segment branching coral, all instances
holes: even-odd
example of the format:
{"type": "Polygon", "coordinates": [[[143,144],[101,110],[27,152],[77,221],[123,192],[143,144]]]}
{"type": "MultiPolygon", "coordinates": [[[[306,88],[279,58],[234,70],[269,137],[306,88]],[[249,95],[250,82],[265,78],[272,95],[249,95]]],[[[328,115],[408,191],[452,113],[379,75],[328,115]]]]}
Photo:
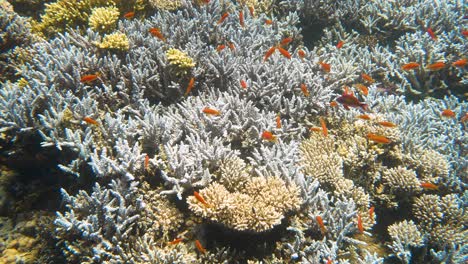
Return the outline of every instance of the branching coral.
{"type": "Polygon", "coordinates": [[[103,38],[102,42],[98,43],[97,44],[98,47],[104,49],[119,50],[124,51],[128,50],[130,46],[129,41],[127,37],[124,33],[113,33],[108,35],[107,35],[103,38]]]}
{"type": "Polygon", "coordinates": [[[206,203],[202,203],[195,196],[190,196],[187,200],[190,209],[196,214],[213,221],[221,223],[236,230],[242,231],[247,230],[257,232],[261,232],[266,231],[281,223],[281,221],[284,217],[286,212],[296,210],[300,207],[301,200],[299,197],[299,189],[294,185],[286,186],[285,182],[278,178],[271,178],[255,177],[248,180],[243,188],[231,193],[222,185],[214,183],[203,189],[199,193],[206,203]]]}
{"type": "Polygon", "coordinates": [[[103,33],[108,33],[116,27],[116,23],[120,15],[119,10],[115,7],[105,7],[93,8],[88,22],[89,26],[94,30],[103,33]]]}
{"type": "Polygon", "coordinates": [[[388,228],[388,232],[392,239],[392,245],[389,246],[399,259],[406,263],[410,263],[412,254],[411,253],[411,247],[420,247],[424,245],[423,237],[415,223],[412,221],[408,221],[404,220],[404,221],[390,225],[388,228]]]}
{"type": "Polygon", "coordinates": [[[185,53],[177,49],[171,48],[166,51],[166,55],[167,59],[169,62],[169,64],[176,68],[176,71],[178,75],[186,75],[194,66],[195,68],[195,63],[192,58],[191,58],[185,53]]]}

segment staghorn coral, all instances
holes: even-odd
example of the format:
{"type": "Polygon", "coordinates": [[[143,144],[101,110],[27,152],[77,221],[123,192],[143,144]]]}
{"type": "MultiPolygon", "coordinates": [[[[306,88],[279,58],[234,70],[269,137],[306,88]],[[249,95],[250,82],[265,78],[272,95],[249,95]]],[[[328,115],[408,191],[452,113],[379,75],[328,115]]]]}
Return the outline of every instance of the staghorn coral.
{"type": "Polygon", "coordinates": [[[119,10],[115,7],[111,6],[109,7],[105,7],[93,8],[91,13],[88,19],[88,23],[91,29],[103,33],[108,33],[116,27],[116,23],[120,15],[119,10]]]}
{"type": "Polygon", "coordinates": [[[222,185],[217,183],[213,183],[200,191],[200,195],[204,198],[207,204],[203,204],[192,195],[187,200],[189,207],[195,214],[211,220],[225,225],[230,228],[241,231],[249,230],[255,232],[261,232],[266,231],[281,223],[281,221],[284,217],[286,212],[298,209],[301,201],[298,188],[294,185],[286,186],[284,181],[278,178],[273,178],[253,177],[248,180],[243,188],[231,193],[222,185]]]}
{"type": "Polygon", "coordinates": [[[389,246],[398,258],[405,263],[410,263],[412,254],[411,253],[411,248],[424,246],[424,242],[422,234],[420,233],[416,224],[412,221],[408,221],[404,220],[404,221],[390,225],[388,228],[388,232],[392,239],[392,244],[389,246]]]}
{"type": "Polygon", "coordinates": [[[99,48],[106,49],[116,50],[127,51],[130,47],[129,41],[127,37],[124,33],[113,33],[111,34],[105,35],[102,41],[102,42],[96,44],[99,48]]]}

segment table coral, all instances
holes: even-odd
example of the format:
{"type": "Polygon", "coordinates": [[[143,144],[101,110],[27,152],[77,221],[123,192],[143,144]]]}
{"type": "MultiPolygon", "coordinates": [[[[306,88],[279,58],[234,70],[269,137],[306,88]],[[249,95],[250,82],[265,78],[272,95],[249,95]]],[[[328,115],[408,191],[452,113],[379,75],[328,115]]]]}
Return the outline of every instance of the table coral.
{"type": "Polygon", "coordinates": [[[239,189],[234,192],[229,192],[222,184],[213,183],[200,191],[200,195],[205,200],[207,204],[203,204],[192,195],[187,200],[189,207],[194,213],[203,217],[222,224],[230,228],[241,231],[250,230],[248,231],[261,232],[266,231],[280,224],[286,212],[297,210],[300,206],[299,189],[294,185],[286,186],[284,181],[278,178],[273,178],[253,177],[248,180],[243,188],[239,189]]]}

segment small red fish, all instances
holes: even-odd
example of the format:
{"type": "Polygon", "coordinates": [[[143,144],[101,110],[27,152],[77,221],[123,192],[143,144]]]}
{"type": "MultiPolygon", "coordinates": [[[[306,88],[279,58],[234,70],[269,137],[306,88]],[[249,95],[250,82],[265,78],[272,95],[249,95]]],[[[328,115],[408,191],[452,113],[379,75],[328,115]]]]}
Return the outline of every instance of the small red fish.
{"type": "Polygon", "coordinates": [[[198,251],[203,254],[206,254],[207,251],[206,250],[202,245],[200,241],[199,240],[195,240],[195,245],[198,251]]]}
{"type": "Polygon", "coordinates": [[[249,12],[252,17],[256,16],[255,15],[255,11],[253,6],[248,6],[249,12]]]}
{"type": "Polygon", "coordinates": [[[321,128],[322,126],[322,132],[325,137],[329,136],[328,135],[328,130],[326,126],[325,120],[322,118],[320,118],[321,128]]]}
{"type": "Polygon", "coordinates": [[[333,264],[333,262],[331,258],[328,258],[326,263],[329,264],[333,264]]]}
{"type": "Polygon", "coordinates": [[[230,42],[228,42],[228,46],[232,52],[233,50],[234,52],[235,48],[234,43],[230,42]]]}
{"type": "Polygon", "coordinates": [[[428,27],[430,28],[427,28],[427,32],[433,40],[437,40],[437,37],[433,31],[432,28],[428,27]]]}
{"type": "Polygon", "coordinates": [[[421,66],[419,65],[421,64],[414,62],[411,62],[407,63],[401,66],[401,69],[407,71],[415,69],[421,66]]]}
{"type": "Polygon", "coordinates": [[[441,112],[441,116],[451,118],[455,118],[456,116],[455,112],[453,112],[453,111],[449,109],[446,109],[441,112]]]}
{"type": "Polygon", "coordinates": [[[461,33],[464,37],[468,37],[468,30],[462,30],[461,33]]]}
{"type": "Polygon", "coordinates": [[[275,52],[276,48],[274,45],[273,47],[272,47],[265,53],[264,60],[265,61],[275,52]]]}
{"type": "Polygon", "coordinates": [[[370,75],[363,73],[362,72],[361,76],[366,82],[371,83],[371,84],[375,82],[375,81],[370,75]]]}
{"type": "Polygon", "coordinates": [[[218,21],[217,24],[221,24],[229,15],[229,13],[227,12],[225,12],[218,21]]]}
{"type": "Polygon", "coordinates": [[[291,37],[287,37],[283,39],[280,43],[281,46],[285,46],[289,44],[291,42],[292,42],[293,39],[291,37]]]}
{"type": "Polygon", "coordinates": [[[282,55],[288,59],[291,59],[291,54],[285,49],[281,47],[277,47],[277,48],[282,55]]]}
{"type": "Polygon", "coordinates": [[[149,167],[149,163],[150,159],[148,154],[146,154],[145,157],[144,163],[144,167],[147,171],[149,167]]]}
{"type": "Polygon", "coordinates": [[[301,90],[305,97],[308,97],[310,94],[308,90],[306,85],[303,83],[300,85],[301,89],[301,90]]]}
{"type": "Polygon", "coordinates": [[[127,19],[131,19],[134,18],[135,12],[131,11],[126,13],[122,16],[127,19]]]}
{"type": "Polygon", "coordinates": [[[372,221],[374,219],[374,215],[375,207],[373,206],[371,206],[369,210],[369,216],[372,221]]]}
{"type": "Polygon", "coordinates": [[[224,50],[226,46],[223,44],[222,44],[218,45],[218,47],[216,49],[217,52],[219,52],[223,50],[223,48],[224,50]]]}
{"type": "Polygon", "coordinates": [[[90,83],[98,79],[101,75],[100,73],[95,73],[97,74],[90,74],[81,76],[80,81],[80,82],[85,83],[90,83]]]}
{"type": "Polygon", "coordinates": [[[364,229],[362,219],[359,213],[357,216],[357,226],[360,233],[363,233],[364,231],[364,229]]]}
{"type": "Polygon", "coordinates": [[[240,84],[243,89],[247,89],[247,84],[243,79],[242,81],[241,79],[240,84]]]}
{"type": "Polygon", "coordinates": [[[220,116],[219,115],[221,114],[219,110],[214,109],[207,107],[206,107],[201,111],[204,113],[208,115],[220,116]]]}
{"type": "Polygon", "coordinates": [[[465,57],[464,59],[461,59],[456,61],[452,63],[452,66],[457,67],[465,67],[467,65],[468,61],[465,57]]]}
{"type": "Polygon", "coordinates": [[[206,201],[198,192],[194,191],[194,195],[196,199],[206,207],[210,207],[210,206],[206,201]]]}
{"type": "Polygon", "coordinates": [[[245,23],[244,25],[244,17],[242,9],[239,13],[239,22],[242,28],[243,26],[244,28],[245,23]]]}
{"type": "Polygon", "coordinates": [[[172,241],[166,243],[170,245],[174,245],[178,244],[183,241],[183,238],[177,238],[172,241]]]}
{"type": "Polygon", "coordinates": [[[322,217],[319,215],[317,215],[316,218],[316,220],[322,232],[322,233],[326,233],[327,230],[324,224],[322,217]]]}
{"type": "Polygon", "coordinates": [[[337,49],[341,49],[343,47],[344,43],[344,41],[339,41],[336,46],[337,49]]]}
{"type": "Polygon", "coordinates": [[[83,117],[82,120],[89,124],[95,125],[99,125],[99,122],[95,120],[90,117],[86,116],[87,117],[83,117]]]}
{"type": "Polygon", "coordinates": [[[347,88],[346,88],[342,95],[336,99],[337,102],[343,105],[346,110],[349,110],[349,107],[360,107],[364,110],[366,111],[367,109],[367,104],[363,102],[361,102],[356,98],[352,92],[349,92],[347,88]]]}
{"type": "Polygon", "coordinates": [[[331,65],[327,63],[321,61],[317,62],[319,63],[322,69],[323,70],[328,73],[329,72],[331,71],[331,65]]]}
{"type": "Polygon", "coordinates": [[[194,77],[192,77],[189,82],[185,93],[184,96],[187,96],[193,88],[194,86],[195,81],[194,77]]]}
{"type": "Polygon", "coordinates": [[[329,103],[330,107],[337,107],[338,105],[339,104],[335,101],[332,101],[329,103]]]}
{"type": "Polygon", "coordinates": [[[282,127],[281,120],[279,112],[276,117],[276,128],[278,128],[278,129],[282,127]]]}
{"type": "Polygon", "coordinates": [[[149,33],[161,40],[164,41],[166,41],[166,39],[158,28],[150,28],[149,31],[149,33]]]}
{"type": "Polygon", "coordinates": [[[363,95],[367,96],[369,91],[367,86],[366,86],[362,84],[358,83],[353,85],[360,90],[363,95]]]}
{"type": "Polygon", "coordinates": [[[320,127],[311,127],[308,129],[312,132],[321,132],[322,130],[322,128],[320,127]]]}
{"type": "Polygon", "coordinates": [[[468,121],[468,113],[464,113],[466,114],[464,116],[460,118],[460,122],[463,123],[467,121],[468,121]]]}
{"type": "Polygon", "coordinates": [[[391,122],[386,121],[382,121],[377,123],[380,124],[382,126],[391,128],[396,127],[397,127],[397,125],[391,122]]]}
{"type": "Polygon", "coordinates": [[[392,143],[391,142],[391,140],[384,136],[371,133],[368,133],[367,136],[368,139],[377,143],[386,144],[392,143]]]}
{"type": "Polygon", "coordinates": [[[269,19],[266,19],[265,22],[266,25],[272,25],[273,23],[273,21],[269,19]]]}
{"type": "Polygon", "coordinates": [[[442,69],[446,67],[446,64],[444,62],[440,61],[438,62],[437,62],[430,64],[426,66],[426,69],[430,71],[437,71],[442,69]]]}
{"type": "Polygon", "coordinates": [[[438,190],[438,186],[432,183],[428,182],[421,182],[420,185],[423,189],[430,190],[438,190]]]}
{"type": "Polygon", "coordinates": [[[271,142],[277,142],[277,138],[272,132],[268,131],[264,131],[261,136],[263,139],[271,142]]]}
{"type": "Polygon", "coordinates": [[[365,120],[370,120],[371,118],[369,115],[365,114],[361,115],[358,115],[357,118],[365,120]]]}
{"type": "Polygon", "coordinates": [[[298,55],[301,59],[302,61],[306,56],[306,54],[304,50],[300,49],[299,51],[298,49],[298,55]]]}

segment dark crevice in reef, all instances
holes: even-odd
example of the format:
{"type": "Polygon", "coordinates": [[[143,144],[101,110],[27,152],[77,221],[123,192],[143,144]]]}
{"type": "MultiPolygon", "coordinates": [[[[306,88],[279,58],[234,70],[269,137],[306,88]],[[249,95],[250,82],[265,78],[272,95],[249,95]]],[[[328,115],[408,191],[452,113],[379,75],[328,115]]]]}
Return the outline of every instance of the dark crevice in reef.
{"type": "Polygon", "coordinates": [[[305,47],[306,47],[310,50],[314,49],[313,48],[316,44],[323,36],[323,32],[324,26],[319,24],[305,24],[300,26],[301,30],[301,33],[303,37],[303,42],[305,47]]]}

